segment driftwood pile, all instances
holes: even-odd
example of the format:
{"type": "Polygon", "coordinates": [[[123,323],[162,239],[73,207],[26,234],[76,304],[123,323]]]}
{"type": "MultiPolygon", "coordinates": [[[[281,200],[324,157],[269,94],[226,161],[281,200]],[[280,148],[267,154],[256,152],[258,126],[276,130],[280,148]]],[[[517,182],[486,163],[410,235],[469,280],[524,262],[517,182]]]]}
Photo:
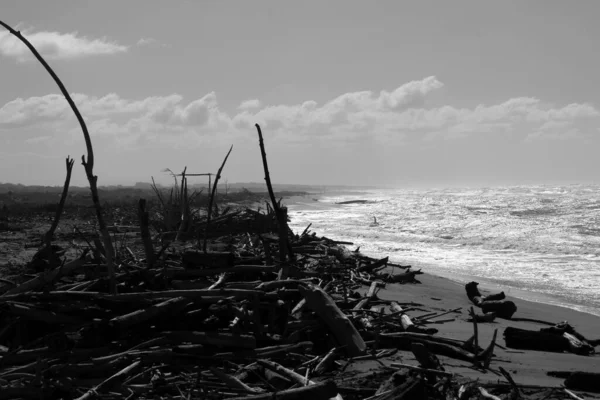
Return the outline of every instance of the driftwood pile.
{"type": "MultiPolygon", "coordinates": [[[[266,214],[249,210],[212,215],[218,181],[231,149],[217,172],[205,220],[191,230],[197,236],[189,238],[189,206],[186,182],[181,189],[181,219],[177,231],[163,231],[153,238],[150,234],[150,215],[143,198],[139,203],[136,245],[116,247],[110,234],[120,231],[107,225],[98,192],[92,144],[85,122],[62,82],[29,41],[22,34],[0,20],[0,24],[26,45],[54,79],[79,121],[86,144],[87,157],[82,157],[100,230],[76,259],[68,260],[64,251],[52,242],[68,190],[73,160],[66,158],[67,176],[53,225],[43,239],[43,246],[29,265],[39,273],[17,284],[2,278],[0,289],[0,400],[9,399],[257,399],[450,399],[499,398],[476,382],[463,382],[443,367],[436,354],[470,362],[474,369],[488,370],[493,355],[497,332],[485,350],[478,345],[477,322],[511,317],[517,307],[502,295],[482,297],[474,284],[467,288],[469,299],[486,313],[483,317],[471,312],[475,335],[464,341],[435,336],[437,329],[426,326],[459,309],[409,317],[418,304],[402,304],[378,298],[377,291],[389,283],[415,283],[421,271],[390,263],[387,257],[376,261],[346,248],[344,243],[317,236],[307,230],[296,236],[287,227],[287,209],[276,201],[271,184],[261,129],[256,124],[270,203],[266,214]],[[400,349],[412,352],[419,365],[391,363],[356,382],[343,371],[360,360],[378,360],[392,355],[400,349]]],[[[507,398],[518,399],[522,392],[502,367],[498,369],[511,385],[507,398]]],[[[0,214],[0,224],[6,223],[4,214],[0,214]]]]}
{"type": "MultiPolygon", "coordinates": [[[[433,336],[438,330],[426,326],[432,319],[449,313],[430,313],[420,318],[409,318],[407,306],[377,298],[377,291],[388,282],[415,281],[409,268],[390,264],[387,258],[374,260],[347,249],[339,243],[310,233],[308,229],[301,235],[288,234],[290,261],[286,263],[287,279],[280,279],[283,265],[274,260],[280,241],[276,232],[265,233],[254,212],[246,210],[229,219],[236,228],[245,220],[248,232],[210,240],[207,253],[195,246],[174,243],[155,256],[152,267],[147,265],[141,240],[139,255],[132,251],[129,259],[121,259],[115,275],[117,294],[111,294],[106,270],[88,250],[77,259],[67,262],[59,252],[60,265],[16,286],[4,285],[0,297],[0,399],[79,398],[196,398],[211,399],[234,398],[254,399],[271,398],[276,391],[278,399],[307,398],[367,398],[379,392],[378,398],[399,398],[400,393],[421,393],[440,379],[451,379],[435,358],[435,353],[469,361],[479,368],[488,367],[495,342],[483,351],[471,341],[463,342],[433,336]],[[348,386],[338,373],[347,364],[365,358],[377,359],[391,354],[399,349],[412,350],[422,367],[395,366],[404,370],[389,380],[394,368],[367,387],[348,386]],[[380,272],[386,267],[402,271],[396,274],[380,272]]],[[[436,391],[449,390],[447,382],[436,391]]]]}

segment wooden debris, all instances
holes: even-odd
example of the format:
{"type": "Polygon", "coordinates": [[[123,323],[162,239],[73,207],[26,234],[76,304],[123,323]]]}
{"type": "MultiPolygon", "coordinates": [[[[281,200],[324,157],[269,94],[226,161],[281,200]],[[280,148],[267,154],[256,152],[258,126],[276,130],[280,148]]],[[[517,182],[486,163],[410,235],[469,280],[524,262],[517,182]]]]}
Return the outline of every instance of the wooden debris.
{"type": "Polygon", "coordinates": [[[485,314],[493,312],[500,318],[510,319],[517,310],[517,308],[514,302],[505,299],[504,291],[499,293],[483,297],[479,291],[477,282],[470,282],[465,285],[468,298],[477,306],[481,308],[485,314]]]}

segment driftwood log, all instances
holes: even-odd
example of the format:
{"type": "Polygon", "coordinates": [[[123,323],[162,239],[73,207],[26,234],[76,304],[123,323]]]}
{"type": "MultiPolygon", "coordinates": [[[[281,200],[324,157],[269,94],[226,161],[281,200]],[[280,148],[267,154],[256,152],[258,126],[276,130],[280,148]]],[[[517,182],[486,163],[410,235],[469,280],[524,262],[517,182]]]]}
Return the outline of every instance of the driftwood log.
{"type": "Polygon", "coordinates": [[[583,336],[578,333],[569,325],[564,322],[553,327],[543,328],[538,331],[527,330],[511,327],[507,327],[504,332],[504,337],[507,347],[521,349],[555,352],[569,352],[580,355],[593,355],[595,352],[594,348],[583,336]]]}
{"type": "Polygon", "coordinates": [[[505,300],[505,295],[503,291],[499,293],[486,296],[481,295],[478,289],[478,282],[470,282],[465,285],[466,292],[468,297],[471,302],[482,309],[482,312],[486,314],[494,312],[498,318],[510,319],[517,310],[517,307],[513,301],[505,300]]]}
{"type": "Polygon", "coordinates": [[[340,345],[345,346],[346,352],[349,356],[359,356],[364,354],[367,347],[362,337],[350,320],[337,306],[332,298],[321,288],[311,284],[305,286],[303,285],[298,288],[300,292],[306,301],[307,306],[313,310],[323,321],[329,328],[340,345]]]}

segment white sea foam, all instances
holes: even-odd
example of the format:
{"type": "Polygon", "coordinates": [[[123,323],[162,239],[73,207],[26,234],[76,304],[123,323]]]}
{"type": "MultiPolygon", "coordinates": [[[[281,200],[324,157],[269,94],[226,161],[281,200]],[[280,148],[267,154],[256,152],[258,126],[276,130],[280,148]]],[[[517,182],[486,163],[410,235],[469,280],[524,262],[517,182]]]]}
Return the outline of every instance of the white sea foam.
{"type": "Polygon", "coordinates": [[[291,228],[301,232],[309,222],[313,224],[311,230],[323,235],[354,242],[364,253],[376,256],[389,255],[393,260],[427,267],[430,272],[460,280],[474,279],[545,296],[553,302],[600,315],[600,186],[571,185],[567,186],[520,186],[499,188],[375,191],[368,193],[323,196],[319,202],[311,201],[290,206],[291,228]],[[375,203],[339,205],[334,203],[357,199],[368,199],[375,203]],[[371,226],[373,216],[377,217],[379,225],[371,226]]]}

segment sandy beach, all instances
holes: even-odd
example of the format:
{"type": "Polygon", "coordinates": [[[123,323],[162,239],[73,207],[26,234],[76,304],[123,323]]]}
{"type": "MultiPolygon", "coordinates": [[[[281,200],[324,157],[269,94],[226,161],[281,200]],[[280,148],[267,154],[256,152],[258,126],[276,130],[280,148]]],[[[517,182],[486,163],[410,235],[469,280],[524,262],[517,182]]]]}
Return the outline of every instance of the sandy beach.
{"type": "MultiPolygon", "coordinates": [[[[491,342],[494,330],[498,330],[495,351],[488,371],[477,370],[468,362],[443,356],[439,356],[446,370],[474,380],[493,383],[506,381],[499,372],[499,366],[507,370],[518,384],[524,386],[561,388],[565,379],[547,375],[551,371],[577,371],[596,372],[600,371],[600,355],[584,356],[568,353],[516,349],[506,348],[503,336],[504,330],[509,327],[531,330],[535,330],[566,321],[589,340],[600,339],[600,317],[565,307],[544,303],[544,298],[533,293],[519,292],[517,297],[511,295],[511,291],[506,291],[507,299],[514,301],[517,306],[517,311],[511,320],[496,318],[492,323],[478,323],[479,345],[484,348],[491,342]],[[528,301],[521,297],[535,298],[539,301],[528,301]]],[[[400,303],[414,303],[421,305],[407,314],[413,318],[425,314],[430,310],[445,311],[460,308],[460,311],[444,316],[442,320],[452,318],[453,321],[426,325],[438,329],[437,336],[466,341],[473,335],[473,323],[468,321],[470,307],[474,307],[477,313],[482,314],[467,297],[464,284],[460,279],[453,280],[428,273],[427,269],[423,268],[424,274],[416,276],[419,283],[389,284],[377,294],[378,298],[385,301],[396,301],[400,303]]],[[[395,356],[378,360],[357,361],[348,368],[359,376],[366,375],[384,365],[395,363],[419,365],[411,351],[399,351],[395,356]]],[[[314,201],[310,195],[286,199],[287,205],[292,205],[291,209],[298,211],[321,210],[336,206],[314,201]]],[[[482,294],[486,295],[503,291],[502,287],[481,283],[479,287],[482,294]]],[[[600,398],[600,394],[586,393],[584,398],[600,398]]],[[[367,285],[357,291],[362,295],[368,290],[367,285]]],[[[377,257],[384,257],[390,254],[381,254],[377,257]]]]}
{"type": "MultiPolygon", "coordinates": [[[[497,346],[490,366],[490,370],[484,373],[471,368],[469,363],[442,356],[440,358],[447,369],[473,379],[492,382],[504,380],[497,370],[501,366],[511,373],[518,384],[557,387],[562,385],[564,379],[548,376],[547,371],[582,371],[595,372],[600,371],[600,355],[584,356],[566,353],[559,353],[525,350],[504,349],[497,346]]],[[[473,334],[473,324],[467,321],[469,308],[473,305],[466,296],[464,286],[450,280],[425,273],[417,277],[421,284],[389,285],[377,294],[380,299],[397,301],[401,303],[414,302],[430,308],[438,308],[443,311],[461,307],[461,311],[445,317],[453,317],[455,321],[429,325],[438,329],[437,336],[466,340],[473,334]]],[[[512,320],[496,319],[493,323],[478,323],[480,347],[485,347],[490,343],[494,329],[498,329],[497,343],[504,348],[503,331],[508,326],[531,330],[537,330],[548,325],[522,320],[532,319],[556,323],[566,320],[587,338],[597,339],[600,326],[600,317],[556,306],[513,298],[518,308],[512,320]]],[[[397,359],[389,362],[403,362],[417,365],[412,352],[401,352],[397,359]]],[[[413,317],[424,313],[416,310],[408,313],[413,317]]],[[[483,295],[490,291],[480,288],[483,295]]]]}

